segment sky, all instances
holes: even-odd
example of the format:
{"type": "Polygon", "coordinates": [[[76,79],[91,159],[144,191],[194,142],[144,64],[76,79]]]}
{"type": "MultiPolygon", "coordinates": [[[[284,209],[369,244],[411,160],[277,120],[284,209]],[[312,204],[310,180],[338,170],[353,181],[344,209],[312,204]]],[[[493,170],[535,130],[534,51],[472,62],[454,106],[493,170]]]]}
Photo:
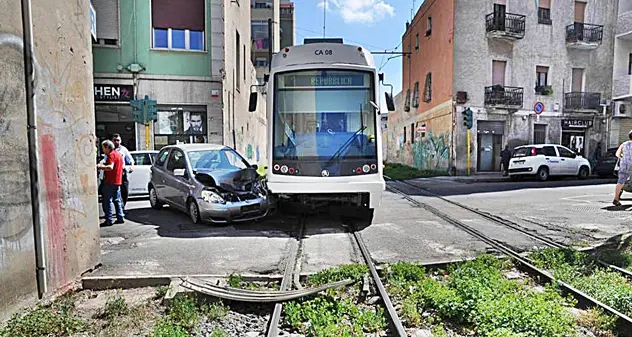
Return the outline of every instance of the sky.
{"type": "MultiPolygon", "coordinates": [[[[323,24],[325,20],[325,37],[342,37],[345,43],[358,44],[371,51],[402,51],[401,38],[404,32],[406,22],[411,20],[411,10],[414,6],[415,13],[424,0],[370,0],[293,0],[295,8],[296,44],[302,44],[305,37],[323,37],[323,24]],[[323,13],[326,7],[327,12],[323,13]]],[[[376,65],[381,72],[385,73],[385,82],[393,85],[393,96],[401,90],[402,80],[402,57],[393,55],[374,55],[376,65]]],[[[384,98],[382,93],[382,107],[385,107],[384,98]]]]}

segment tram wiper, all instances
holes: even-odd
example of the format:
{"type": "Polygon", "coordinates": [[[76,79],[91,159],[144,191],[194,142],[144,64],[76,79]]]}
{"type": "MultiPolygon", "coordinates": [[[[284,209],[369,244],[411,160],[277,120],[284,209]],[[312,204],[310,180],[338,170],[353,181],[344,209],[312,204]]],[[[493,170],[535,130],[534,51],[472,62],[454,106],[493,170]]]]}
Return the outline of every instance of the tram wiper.
{"type": "Polygon", "coordinates": [[[352,142],[358,134],[364,131],[364,130],[368,128],[365,126],[363,126],[355,132],[333,155],[329,158],[325,165],[326,166],[330,165],[333,161],[338,159],[342,153],[352,142]]]}

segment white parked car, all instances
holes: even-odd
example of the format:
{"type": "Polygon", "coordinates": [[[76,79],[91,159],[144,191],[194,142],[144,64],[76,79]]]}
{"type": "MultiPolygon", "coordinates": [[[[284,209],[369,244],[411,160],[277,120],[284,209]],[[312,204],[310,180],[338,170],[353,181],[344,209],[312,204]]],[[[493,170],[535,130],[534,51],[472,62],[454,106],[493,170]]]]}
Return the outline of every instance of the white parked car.
{"type": "Polygon", "coordinates": [[[509,168],[509,174],[511,178],[523,176],[535,176],[538,180],[543,181],[547,180],[551,176],[577,176],[581,179],[587,178],[591,172],[591,167],[589,161],[564,146],[553,144],[541,144],[537,145],[530,145],[515,147],[513,156],[510,161],[509,168]]]}
{"type": "Polygon", "coordinates": [[[151,167],[159,151],[129,151],[135,163],[134,171],[128,174],[129,186],[129,196],[148,195],[149,193],[148,188],[151,176],[151,167]]]}
{"type": "MultiPolygon", "coordinates": [[[[149,194],[148,187],[150,180],[150,169],[159,151],[148,150],[146,151],[129,151],[135,163],[134,171],[128,174],[129,187],[128,196],[141,196],[149,194]]],[[[101,185],[103,178],[103,172],[99,172],[99,186],[101,185]]],[[[99,187],[99,195],[101,195],[101,190],[99,187]]]]}

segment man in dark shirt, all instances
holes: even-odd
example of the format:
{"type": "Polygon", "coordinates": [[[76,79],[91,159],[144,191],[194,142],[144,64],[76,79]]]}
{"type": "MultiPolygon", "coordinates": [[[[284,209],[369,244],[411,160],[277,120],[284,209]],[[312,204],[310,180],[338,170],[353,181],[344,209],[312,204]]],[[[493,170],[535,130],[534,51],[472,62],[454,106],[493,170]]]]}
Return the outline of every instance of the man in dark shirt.
{"type": "Polygon", "coordinates": [[[96,165],[98,169],[104,171],[103,193],[102,198],[102,205],[105,216],[105,222],[101,225],[112,226],[112,204],[114,204],[117,219],[116,224],[120,224],[124,223],[124,214],[120,188],[123,182],[122,180],[123,160],[122,156],[115,149],[114,142],[107,140],[102,143],[102,148],[106,158],[105,163],[96,165]]]}
{"type": "Polygon", "coordinates": [[[504,150],[501,153],[501,162],[503,166],[503,174],[504,176],[508,175],[508,171],[510,162],[511,156],[512,155],[508,145],[506,145],[504,150]]]}

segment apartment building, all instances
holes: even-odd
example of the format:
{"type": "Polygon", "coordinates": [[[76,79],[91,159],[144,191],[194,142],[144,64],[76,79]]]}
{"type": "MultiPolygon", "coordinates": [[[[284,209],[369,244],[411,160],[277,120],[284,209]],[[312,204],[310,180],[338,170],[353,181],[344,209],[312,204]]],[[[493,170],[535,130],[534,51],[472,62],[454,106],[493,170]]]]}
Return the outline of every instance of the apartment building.
{"type": "Polygon", "coordinates": [[[628,0],[620,0],[619,2],[614,46],[613,91],[613,112],[610,127],[610,135],[608,144],[608,148],[616,147],[622,142],[628,139],[628,134],[632,128],[632,2],[628,0]]]}
{"type": "Polygon", "coordinates": [[[251,6],[252,56],[252,61],[255,66],[258,81],[262,84],[264,75],[268,73],[269,66],[271,59],[270,47],[272,54],[277,52],[282,48],[296,44],[295,43],[294,4],[288,0],[251,0],[251,6]],[[272,23],[272,36],[270,36],[269,23],[270,19],[272,23]]]}
{"type": "Polygon", "coordinates": [[[511,147],[531,143],[556,143],[565,145],[584,156],[592,158],[596,150],[606,146],[609,122],[604,112],[612,96],[612,70],[617,7],[617,0],[544,0],[534,1],[512,0],[436,0],[424,2],[401,38],[404,47],[411,55],[403,58],[402,104],[389,117],[389,160],[427,169],[457,173],[493,171],[500,170],[500,153],[506,144],[511,147]],[[472,112],[473,124],[469,132],[463,121],[465,111],[472,112]]]}
{"type": "MultiPolygon", "coordinates": [[[[125,144],[131,149],[159,149],[163,146],[180,142],[190,143],[195,142],[223,143],[243,152],[258,145],[264,152],[265,128],[261,126],[265,110],[249,115],[247,107],[251,85],[256,83],[255,71],[250,59],[250,7],[238,0],[158,0],[144,1],[92,0],[97,16],[97,42],[93,44],[96,128],[98,137],[105,138],[114,133],[120,133],[125,144]],[[147,96],[158,103],[158,120],[150,125],[150,135],[146,138],[144,125],[135,123],[129,101],[147,96]],[[201,128],[190,128],[191,124],[198,126],[201,119],[201,128]]],[[[253,160],[259,151],[251,150],[253,160]]]]}

